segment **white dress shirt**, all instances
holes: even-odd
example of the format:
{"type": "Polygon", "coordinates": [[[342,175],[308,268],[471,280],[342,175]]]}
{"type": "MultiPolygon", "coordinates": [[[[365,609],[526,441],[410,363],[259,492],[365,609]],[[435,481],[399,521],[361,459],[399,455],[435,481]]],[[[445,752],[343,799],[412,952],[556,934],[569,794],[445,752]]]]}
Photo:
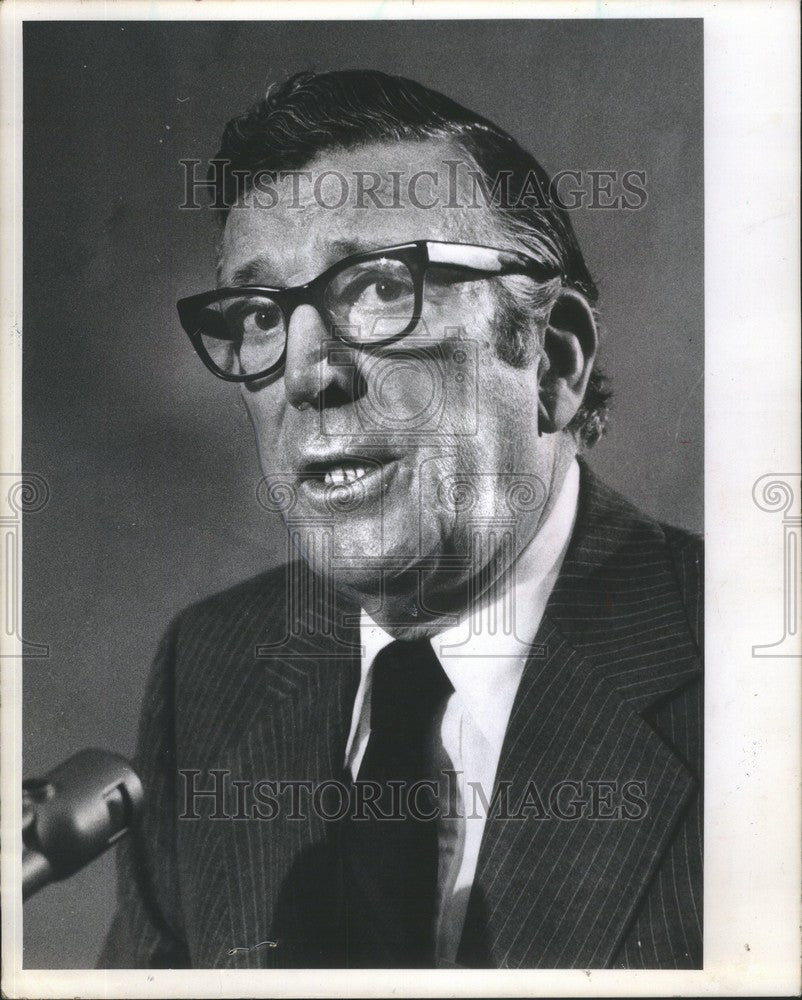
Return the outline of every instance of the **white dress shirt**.
{"type": "MultiPolygon", "coordinates": [[[[456,774],[457,804],[442,802],[438,828],[439,858],[436,927],[436,960],[443,965],[455,963],[485,825],[485,804],[491,801],[500,754],[514,700],[528,656],[550,594],[557,579],[572,531],[577,507],[579,483],[579,464],[573,462],[550,514],[516,562],[510,587],[477,603],[458,624],[437,635],[431,643],[454,689],[448,700],[440,722],[439,770],[453,770],[456,774]]],[[[361,679],[355,700],[345,762],[355,780],[358,774],[370,734],[370,700],[372,663],[380,650],[394,640],[363,611],[360,626],[362,650],[361,679]]]]}

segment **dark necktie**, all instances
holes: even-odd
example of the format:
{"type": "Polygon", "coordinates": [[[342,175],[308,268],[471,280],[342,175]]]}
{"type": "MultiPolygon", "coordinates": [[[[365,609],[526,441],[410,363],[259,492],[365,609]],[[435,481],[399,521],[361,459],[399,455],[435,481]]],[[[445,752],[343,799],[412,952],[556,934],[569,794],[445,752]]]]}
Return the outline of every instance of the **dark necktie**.
{"type": "Polygon", "coordinates": [[[346,832],[346,875],[349,885],[349,920],[351,928],[351,965],[422,967],[433,965],[438,853],[436,797],[430,786],[419,783],[437,780],[433,760],[435,725],[453,688],[447,678],[429,640],[397,641],[384,648],[375,658],[372,673],[370,737],[355,784],[373,783],[378,794],[375,802],[379,816],[350,820],[346,832]]]}

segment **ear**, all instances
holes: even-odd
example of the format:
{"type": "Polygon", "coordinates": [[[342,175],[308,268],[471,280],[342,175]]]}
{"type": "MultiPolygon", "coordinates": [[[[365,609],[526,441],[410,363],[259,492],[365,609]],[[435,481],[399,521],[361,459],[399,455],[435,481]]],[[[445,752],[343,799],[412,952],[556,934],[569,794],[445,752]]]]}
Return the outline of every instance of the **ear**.
{"type": "Polygon", "coordinates": [[[590,305],[580,293],[568,288],[562,290],[550,313],[547,325],[544,348],[547,361],[540,383],[539,409],[541,430],[550,433],[563,430],[571,421],[581,405],[593,367],[598,343],[597,325],[590,305]]]}

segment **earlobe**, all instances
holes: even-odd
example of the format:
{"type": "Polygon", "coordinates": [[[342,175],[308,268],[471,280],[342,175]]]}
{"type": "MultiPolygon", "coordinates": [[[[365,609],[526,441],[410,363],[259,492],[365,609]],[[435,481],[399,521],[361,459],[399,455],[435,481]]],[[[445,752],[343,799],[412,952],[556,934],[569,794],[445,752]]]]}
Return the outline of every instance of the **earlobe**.
{"type": "Polygon", "coordinates": [[[542,432],[553,433],[564,429],[571,421],[581,406],[595,359],[598,341],[597,327],[592,308],[581,293],[566,288],[561,291],[550,313],[545,336],[544,350],[548,363],[540,382],[539,413],[539,425],[542,432]]]}

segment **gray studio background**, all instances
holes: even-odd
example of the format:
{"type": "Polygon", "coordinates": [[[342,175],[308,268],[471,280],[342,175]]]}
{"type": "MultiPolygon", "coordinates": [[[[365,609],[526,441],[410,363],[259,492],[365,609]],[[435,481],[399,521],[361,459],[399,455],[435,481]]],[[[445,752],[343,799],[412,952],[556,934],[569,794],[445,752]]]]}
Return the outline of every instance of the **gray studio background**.
{"type": "MultiPolygon", "coordinates": [[[[167,622],[183,605],[275,564],[286,548],[281,527],[255,500],[259,469],[238,392],[203,370],[176,320],[174,299],[214,284],[211,213],[183,211],[181,158],[213,156],[223,124],[277,79],[303,68],[373,67],[419,79],[496,121],[534,152],[548,170],[646,170],[649,201],[641,211],[574,211],[574,223],[599,289],[605,337],[601,355],[617,394],[609,434],[591,454],[592,464],[609,482],[661,519],[703,530],[703,110],[701,21],[560,22],[28,23],[24,35],[24,470],[45,476],[52,496],[44,510],[27,516],[24,527],[24,637],[49,646],[49,656],[24,665],[24,774],[38,775],[86,745],[132,753],[140,698],[151,655],[167,622]]],[[[87,967],[94,963],[113,909],[114,865],[110,854],[66,882],[46,889],[25,906],[25,968],[87,967]]]]}

